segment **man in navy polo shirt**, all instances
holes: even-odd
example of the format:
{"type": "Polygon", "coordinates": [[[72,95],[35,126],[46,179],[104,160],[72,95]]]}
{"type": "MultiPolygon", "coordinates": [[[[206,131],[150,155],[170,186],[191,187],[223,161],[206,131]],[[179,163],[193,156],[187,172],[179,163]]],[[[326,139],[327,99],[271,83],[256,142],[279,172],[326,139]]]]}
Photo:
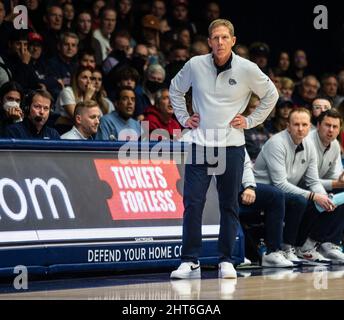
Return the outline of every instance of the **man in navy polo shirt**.
{"type": "Polygon", "coordinates": [[[58,132],[54,129],[47,126],[46,123],[49,117],[52,101],[52,97],[49,92],[45,90],[39,89],[30,94],[28,100],[26,114],[24,120],[21,122],[13,124],[7,127],[5,131],[5,138],[28,139],[51,139],[55,140],[60,139],[58,132]]]}

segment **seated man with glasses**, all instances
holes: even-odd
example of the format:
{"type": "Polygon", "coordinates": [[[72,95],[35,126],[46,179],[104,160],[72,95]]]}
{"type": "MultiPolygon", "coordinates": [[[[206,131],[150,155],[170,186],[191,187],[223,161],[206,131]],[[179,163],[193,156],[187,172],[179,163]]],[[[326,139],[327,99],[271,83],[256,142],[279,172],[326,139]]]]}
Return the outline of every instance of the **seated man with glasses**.
{"type": "Polygon", "coordinates": [[[21,122],[13,124],[7,127],[4,134],[6,138],[27,139],[51,139],[55,140],[60,139],[58,132],[54,129],[47,126],[46,123],[49,117],[51,106],[53,99],[49,92],[45,90],[39,89],[30,94],[28,98],[28,102],[26,107],[24,120],[21,122]]]}
{"type": "Polygon", "coordinates": [[[327,98],[323,97],[316,97],[312,103],[312,116],[311,120],[312,126],[311,130],[312,130],[316,129],[318,121],[318,119],[321,113],[331,109],[332,106],[330,101],[327,98]]]}

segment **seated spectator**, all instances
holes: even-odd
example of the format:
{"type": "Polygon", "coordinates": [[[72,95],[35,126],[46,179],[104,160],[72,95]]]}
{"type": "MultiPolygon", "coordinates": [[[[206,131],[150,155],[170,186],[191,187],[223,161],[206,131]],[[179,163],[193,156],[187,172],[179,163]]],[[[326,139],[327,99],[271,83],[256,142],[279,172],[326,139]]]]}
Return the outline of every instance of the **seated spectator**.
{"type": "Polygon", "coordinates": [[[316,129],[318,123],[318,119],[321,114],[322,113],[330,109],[331,109],[332,106],[330,100],[329,100],[326,98],[318,97],[320,98],[316,98],[312,103],[312,116],[311,121],[312,125],[312,129],[316,129]]]}
{"type": "Polygon", "coordinates": [[[140,76],[136,69],[128,66],[125,66],[118,69],[110,71],[110,74],[104,79],[108,79],[106,83],[104,83],[108,96],[111,101],[116,101],[116,94],[118,93],[118,89],[125,86],[131,87],[134,90],[139,83],[140,76]]]}
{"type": "Polygon", "coordinates": [[[208,54],[210,51],[209,45],[208,44],[206,38],[203,38],[199,37],[193,41],[190,48],[190,57],[206,54],[208,54]]]}
{"type": "Polygon", "coordinates": [[[144,117],[144,113],[147,108],[155,103],[154,96],[155,93],[164,86],[163,82],[164,82],[166,74],[164,69],[161,65],[157,64],[152,64],[154,65],[150,65],[145,73],[145,77],[142,86],[137,86],[135,90],[136,96],[136,109],[134,115],[138,120],[142,120],[144,117]]]}
{"type": "Polygon", "coordinates": [[[29,51],[31,55],[30,64],[39,80],[52,95],[54,99],[57,98],[58,94],[62,89],[64,85],[62,80],[55,77],[52,70],[45,60],[43,56],[43,39],[41,35],[37,33],[30,32],[28,38],[29,39],[28,46],[29,51]]]}
{"type": "Polygon", "coordinates": [[[63,11],[63,25],[62,30],[63,28],[64,32],[68,31],[69,32],[75,32],[73,24],[74,19],[75,15],[75,10],[74,6],[72,2],[65,2],[62,7],[63,11]]]}
{"type": "Polygon", "coordinates": [[[258,66],[265,74],[269,75],[271,74],[271,70],[269,66],[269,61],[268,61],[270,53],[270,49],[268,45],[266,43],[262,42],[255,42],[250,45],[249,52],[250,60],[258,65],[258,66]]]}
{"type": "Polygon", "coordinates": [[[23,90],[19,84],[13,81],[8,82],[1,86],[0,91],[0,137],[4,135],[5,128],[9,125],[18,122],[22,121],[24,116],[23,111],[21,107],[21,104],[24,98],[24,94],[23,90]]]}
{"type": "Polygon", "coordinates": [[[140,123],[132,118],[135,108],[135,93],[133,89],[129,87],[124,87],[119,89],[118,98],[115,104],[116,110],[109,114],[102,117],[100,121],[100,125],[98,131],[96,135],[96,139],[101,140],[114,140],[119,141],[134,140],[138,140],[141,135],[141,130],[140,123]]]}
{"type": "Polygon", "coordinates": [[[30,62],[31,58],[31,55],[28,49],[28,32],[25,30],[15,30],[11,35],[8,51],[8,55],[5,57],[3,57],[5,64],[8,68],[12,75],[12,79],[20,84],[25,92],[36,89],[40,88],[40,81],[35,72],[35,71],[30,62]]]}
{"type": "Polygon", "coordinates": [[[304,78],[310,74],[308,66],[308,61],[306,53],[304,50],[299,49],[295,51],[293,59],[290,73],[289,77],[297,84],[295,85],[299,85],[303,78],[304,78]]]}
{"type": "Polygon", "coordinates": [[[116,21],[117,13],[114,8],[105,6],[100,10],[99,17],[100,15],[100,25],[99,29],[94,30],[93,37],[99,41],[101,52],[96,54],[96,56],[101,55],[103,62],[112,49],[110,43],[111,34],[114,32],[116,25],[116,21]]]}
{"type": "Polygon", "coordinates": [[[78,44],[79,40],[76,34],[67,32],[61,34],[60,40],[57,46],[57,52],[49,61],[48,59],[48,64],[54,77],[64,86],[71,86],[71,76],[75,71],[77,67],[77,63],[76,59],[78,51],[78,44]]]}
{"type": "Polygon", "coordinates": [[[131,61],[131,67],[135,68],[136,69],[140,76],[140,81],[142,81],[144,77],[144,74],[148,67],[149,63],[149,54],[147,45],[140,43],[135,46],[131,61]]]}
{"type": "Polygon", "coordinates": [[[321,82],[321,94],[325,97],[330,100],[331,104],[334,108],[337,108],[340,103],[344,100],[344,96],[342,96],[338,95],[338,88],[339,84],[337,76],[334,74],[326,74],[322,77],[321,82]]]}
{"type": "Polygon", "coordinates": [[[93,49],[89,48],[90,49],[85,49],[85,50],[81,52],[79,50],[78,61],[78,65],[80,68],[80,66],[94,70],[96,67],[96,60],[95,53],[93,49]]]}
{"type": "Polygon", "coordinates": [[[122,32],[117,32],[111,36],[110,43],[112,50],[107,56],[105,60],[103,61],[102,66],[102,71],[106,76],[112,69],[121,65],[129,64],[129,59],[132,52],[132,49],[130,45],[130,34],[125,31],[120,31],[122,32]]]}
{"type": "Polygon", "coordinates": [[[296,88],[299,89],[294,91],[292,99],[295,105],[299,107],[303,107],[311,111],[312,102],[316,97],[318,93],[319,87],[320,89],[320,84],[318,80],[315,76],[311,75],[308,75],[301,80],[301,84],[296,88]]]}
{"type": "Polygon", "coordinates": [[[48,91],[40,89],[34,91],[29,95],[25,112],[26,113],[23,121],[18,123],[13,124],[9,126],[5,129],[5,138],[26,139],[53,139],[55,140],[60,139],[60,136],[56,130],[47,126],[46,123],[48,119],[52,104],[52,97],[48,91]]]}
{"type": "Polygon", "coordinates": [[[93,70],[86,68],[80,67],[73,76],[72,79],[72,87],[66,87],[63,89],[58,97],[56,104],[56,112],[59,116],[56,121],[55,127],[61,135],[66,132],[72,128],[73,124],[73,119],[75,106],[77,102],[81,101],[90,100],[94,99],[94,97],[96,90],[94,83],[92,79],[93,78],[92,74],[93,70]]]}
{"type": "Polygon", "coordinates": [[[289,53],[285,51],[281,51],[279,54],[278,62],[276,67],[272,70],[276,77],[277,76],[284,77],[288,77],[289,73],[290,73],[289,69],[290,65],[290,60],[289,53]]]}
{"type": "Polygon", "coordinates": [[[61,139],[76,140],[93,140],[93,138],[97,132],[99,125],[101,116],[101,112],[99,106],[96,101],[91,100],[86,101],[81,101],[77,103],[74,112],[74,125],[72,129],[61,136],[61,139]]]}
{"type": "Polygon", "coordinates": [[[156,91],[155,97],[155,105],[147,108],[144,114],[145,117],[144,120],[149,122],[149,131],[151,140],[161,139],[174,139],[174,137],[178,138],[179,136],[177,131],[182,129],[179,123],[174,116],[173,108],[170,101],[169,96],[169,92],[167,88],[156,91]]]}
{"type": "Polygon", "coordinates": [[[95,64],[101,65],[102,61],[102,54],[100,44],[98,40],[93,37],[92,30],[92,15],[90,11],[84,9],[79,12],[76,18],[76,33],[79,39],[79,52],[92,51],[92,55],[94,55],[95,60],[95,64]]]}
{"type": "Polygon", "coordinates": [[[246,59],[249,60],[250,58],[249,50],[247,46],[242,44],[236,44],[233,49],[235,53],[241,57],[246,59]]]}
{"type": "Polygon", "coordinates": [[[280,90],[281,96],[282,98],[292,100],[292,96],[294,89],[295,86],[294,81],[287,77],[282,77],[281,80],[281,86],[280,90]]]}
{"type": "Polygon", "coordinates": [[[276,109],[275,114],[275,116],[271,119],[265,122],[264,126],[268,131],[272,135],[277,133],[287,128],[288,117],[290,112],[293,108],[293,102],[290,100],[279,98],[275,108],[276,109]]]}
{"type": "Polygon", "coordinates": [[[46,24],[44,29],[42,30],[42,34],[44,41],[44,50],[45,50],[44,54],[48,60],[57,52],[57,45],[59,42],[63,24],[63,10],[58,4],[52,4],[47,7],[46,12],[43,19],[46,24]]]}
{"type": "Polygon", "coordinates": [[[102,115],[110,113],[114,110],[114,106],[112,102],[107,98],[107,94],[103,86],[103,75],[100,69],[99,68],[95,68],[95,69],[92,73],[92,80],[94,84],[95,88],[95,92],[94,99],[98,104],[101,110],[102,115]]]}
{"type": "MultiPolygon", "coordinates": [[[[265,142],[269,139],[271,135],[267,129],[265,128],[263,124],[262,124],[250,129],[244,130],[246,145],[246,149],[252,161],[255,161],[265,142]]],[[[242,114],[242,115],[246,117],[253,113],[258,105],[259,105],[260,101],[259,97],[257,95],[253,94],[251,97],[246,109],[242,114]]]]}

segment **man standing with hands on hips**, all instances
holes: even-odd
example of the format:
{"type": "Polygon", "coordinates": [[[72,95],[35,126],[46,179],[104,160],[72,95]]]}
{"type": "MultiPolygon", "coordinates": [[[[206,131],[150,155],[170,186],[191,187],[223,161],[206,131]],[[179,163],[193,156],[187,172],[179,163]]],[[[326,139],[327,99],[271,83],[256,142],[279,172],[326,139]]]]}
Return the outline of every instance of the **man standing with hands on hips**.
{"type": "Polygon", "coordinates": [[[220,208],[220,225],[218,245],[219,255],[219,278],[237,278],[236,272],[233,266],[233,251],[239,223],[238,214],[239,209],[238,196],[242,179],[244,159],[245,155],[244,148],[245,141],[243,129],[248,129],[256,126],[264,121],[276,104],[278,97],[278,93],[272,81],[253,63],[236,55],[232,50],[236,40],[232,23],[224,19],[217,19],[210,24],[208,43],[213,53],[191,58],[174,78],[171,83],[170,90],[170,96],[176,117],[183,126],[192,129],[191,135],[192,143],[189,150],[187,162],[185,166],[184,189],[184,214],[181,264],[178,269],[171,273],[171,278],[184,279],[201,277],[199,258],[202,244],[202,215],[208,188],[213,174],[216,176],[217,186],[220,208]],[[260,97],[261,103],[251,115],[246,118],[240,114],[246,109],[252,91],[260,97]],[[191,86],[193,95],[192,108],[194,113],[191,117],[187,111],[185,101],[185,94],[191,86]],[[208,155],[215,155],[218,161],[215,169],[214,158],[208,155]]]}

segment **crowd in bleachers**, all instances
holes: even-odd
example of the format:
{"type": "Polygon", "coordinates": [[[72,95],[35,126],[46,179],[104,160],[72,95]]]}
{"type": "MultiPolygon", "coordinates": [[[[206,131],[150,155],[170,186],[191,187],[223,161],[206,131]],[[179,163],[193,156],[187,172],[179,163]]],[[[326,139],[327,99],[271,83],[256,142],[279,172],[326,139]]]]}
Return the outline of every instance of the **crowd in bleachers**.
{"type": "MultiPolygon", "coordinates": [[[[131,121],[149,120],[151,132],[159,126],[168,131],[168,137],[173,138],[172,129],[182,129],[175,118],[168,97],[168,89],[172,78],[192,56],[210,53],[207,41],[208,26],[211,21],[222,16],[219,2],[208,0],[200,15],[191,15],[188,0],[169,0],[136,1],[128,0],[109,1],[36,0],[8,1],[0,1],[0,81],[1,91],[0,134],[2,138],[11,137],[5,134],[7,126],[23,120],[29,114],[23,112],[28,103],[25,97],[34,90],[41,89],[47,90],[52,96],[51,111],[44,125],[56,129],[60,136],[73,128],[75,106],[79,101],[96,100],[101,112],[100,131],[103,124],[102,116],[116,117],[125,124],[130,117],[131,121]],[[117,107],[119,103],[119,92],[123,86],[133,88],[135,95],[133,110],[124,114],[117,107]],[[20,3],[28,8],[28,29],[15,29],[13,25],[13,7],[20,3]],[[164,92],[168,106],[163,108],[156,105],[156,92],[160,97],[164,92]],[[20,94],[20,100],[9,102],[9,94],[20,94]]],[[[234,49],[237,54],[254,62],[274,81],[281,98],[267,121],[259,127],[246,132],[246,137],[249,142],[248,150],[251,157],[255,159],[260,146],[273,134],[285,129],[288,112],[295,106],[304,106],[312,111],[312,103],[318,96],[326,99],[343,114],[344,70],[338,70],[338,74],[325,74],[318,80],[312,73],[312,68],[308,65],[306,52],[300,49],[293,53],[284,51],[279,53],[276,65],[272,65],[269,45],[261,41],[247,45],[238,43],[234,49]]],[[[118,128],[108,136],[91,134],[87,139],[118,140],[118,128]]],[[[254,96],[246,113],[259,102],[254,96]]],[[[192,114],[191,91],[186,97],[192,114]]],[[[52,138],[40,135],[28,135],[32,138],[52,138]]]]}
{"type": "MultiPolygon", "coordinates": [[[[183,129],[174,115],[169,96],[169,88],[171,80],[191,57],[211,53],[207,41],[209,23],[222,16],[220,5],[217,1],[209,0],[200,10],[199,18],[191,20],[189,0],[156,0],[146,1],[120,0],[91,0],[79,1],[65,0],[29,0],[13,1],[0,0],[0,138],[104,140],[125,140],[134,136],[138,140],[142,134],[141,121],[149,121],[148,129],[152,139],[179,139],[174,130],[183,129]],[[13,6],[24,4],[28,10],[28,29],[15,29],[13,25],[13,6]],[[166,136],[155,130],[165,130],[166,136]]],[[[263,146],[273,135],[286,129],[290,111],[298,107],[303,107],[311,111],[313,127],[317,126],[317,120],[323,111],[334,108],[344,117],[344,70],[337,69],[337,73],[324,74],[319,78],[315,76],[306,56],[312,54],[301,49],[291,52],[281,51],[274,66],[269,44],[259,41],[249,44],[238,43],[234,48],[235,54],[252,61],[274,82],[280,97],[273,111],[263,124],[245,131],[247,151],[253,161],[257,158],[263,146]]],[[[244,115],[250,115],[259,104],[259,97],[253,93],[244,115]]],[[[186,94],[188,110],[192,115],[192,90],[186,94]]],[[[343,132],[338,136],[342,149],[344,145],[343,132]]]]}

